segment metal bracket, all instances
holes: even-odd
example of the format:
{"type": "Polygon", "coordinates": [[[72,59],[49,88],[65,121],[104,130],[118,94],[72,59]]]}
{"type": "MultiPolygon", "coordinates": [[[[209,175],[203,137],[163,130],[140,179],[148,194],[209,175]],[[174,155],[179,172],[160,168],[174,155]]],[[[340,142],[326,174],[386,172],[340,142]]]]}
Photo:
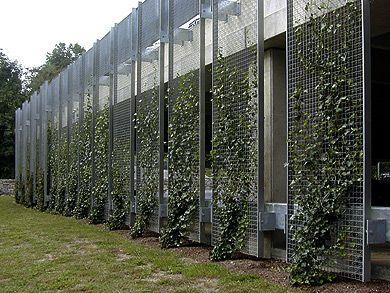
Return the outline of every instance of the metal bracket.
{"type": "Polygon", "coordinates": [[[124,75],[128,76],[131,72],[131,68],[132,68],[131,64],[123,63],[118,66],[117,71],[118,75],[124,75]]]}
{"type": "Polygon", "coordinates": [[[200,210],[200,222],[203,223],[211,223],[211,207],[201,207],[200,210]]]}
{"type": "Polygon", "coordinates": [[[99,79],[99,85],[102,86],[109,86],[110,84],[110,80],[109,76],[101,76],[99,79]]]}
{"type": "Polygon", "coordinates": [[[367,244],[378,244],[385,243],[386,241],[386,220],[384,219],[375,219],[373,220],[367,220],[367,231],[366,229],[367,237],[367,244]]]}
{"type": "Polygon", "coordinates": [[[163,31],[161,31],[160,34],[160,42],[163,43],[169,43],[169,38],[167,32],[163,31]]]}
{"type": "Polygon", "coordinates": [[[142,61],[146,62],[150,62],[150,63],[156,60],[158,60],[159,53],[158,51],[158,47],[153,47],[153,46],[151,47],[147,47],[142,55],[142,61]]]}
{"type": "Polygon", "coordinates": [[[174,44],[178,44],[181,45],[185,42],[189,42],[193,41],[193,34],[192,30],[187,29],[183,28],[177,28],[174,33],[174,44]]]}
{"type": "Polygon", "coordinates": [[[241,13],[241,7],[239,3],[235,1],[232,1],[228,0],[226,1],[221,1],[219,4],[218,16],[218,20],[223,21],[227,21],[229,15],[236,16],[240,15],[241,13]]]}
{"type": "Polygon", "coordinates": [[[270,212],[259,212],[259,231],[274,231],[276,228],[276,213],[270,212]]]}
{"type": "Polygon", "coordinates": [[[200,16],[201,18],[208,19],[212,19],[211,1],[206,1],[203,3],[201,3],[200,16]]]}

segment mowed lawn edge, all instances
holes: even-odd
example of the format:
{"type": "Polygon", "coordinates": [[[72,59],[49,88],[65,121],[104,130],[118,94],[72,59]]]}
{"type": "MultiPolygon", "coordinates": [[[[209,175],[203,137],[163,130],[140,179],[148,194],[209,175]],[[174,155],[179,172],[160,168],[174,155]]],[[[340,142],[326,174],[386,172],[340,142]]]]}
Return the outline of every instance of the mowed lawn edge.
{"type": "Polygon", "coordinates": [[[233,272],[218,263],[199,263],[189,260],[179,253],[143,245],[130,240],[117,233],[108,231],[104,227],[89,225],[83,221],[33,210],[16,204],[13,198],[8,196],[0,196],[0,292],[164,292],[291,292],[292,290],[273,283],[257,275],[233,272]]]}

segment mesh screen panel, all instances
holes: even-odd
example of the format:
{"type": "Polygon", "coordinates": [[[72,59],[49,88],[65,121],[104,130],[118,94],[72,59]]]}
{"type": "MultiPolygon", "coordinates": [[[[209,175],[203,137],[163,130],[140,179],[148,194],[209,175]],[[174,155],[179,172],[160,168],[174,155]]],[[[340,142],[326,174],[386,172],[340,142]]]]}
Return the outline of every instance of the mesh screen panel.
{"type": "Polygon", "coordinates": [[[141,197],[155,194],[156,200],[156,212],[152,217],[150,227],[152,231],[159,232],[159,219],[158,215],[159,193],[159,112],[158,100],[159,98],[158,75],[158,59],[154,54],[148,55],[150,51],[156,50],[156,46],[146,49],[159,39],[159,1],[155,0],[146,0],[142,5],[142,11],[141,24],[138,28],[139,32],[139,53],[141,53],[140,76],[140,80],[136,80],[141,90],[137,95],[136,105],[137,113],[136,146],[136,188],[137,192],[136,205],[136,213],[137,211],[137,202],[141,197]],[[144,60],[149,58],[149,61],[144,60]]]}
{"type": "Polygon", "coordinates": [[[142,16],[141,23],[142,31],[141,46],[141,50],[143,50],[150,46],[159,39],[159,20],[160,0],[145,0],[142,4],[142,16]]]}
{"type": "MultiPolygon", "coordinates": [[[[175,187],[179,188],[183,182],[190,183],[186,191],[180,190],[189,194],[193,193],[198,195],[198,200],[189,236],[191,240],[200,242],[199,211],[199,161],[194,164],[192,155],[199,159],[199,72],[198,74],[199,66],[200,46],[199,42],[200,28],[199,24],[192,27],[193,40],[188,42],[182,42],[182,44],[174,44],[172,40],[172,50],[170,55],[169,86],[168,125],[168,152],[172,155],[169,155],[168,168],[168,192],[169,196],[180,196],[180,192],[175,187]],[[188,118],[187,123],[178,123],[178,118],[182,113],[181,107],[196,115],[188,118]],[[184,127],[189,131],[197,134],[189,140],[181,141],[180,128],[182,132],[184,127]],[[192,108],[188,110],[188,98],[183,95],[190,95],[196,103],[192,104],[192,108]],[[185,175],[183,169],[184,165],[191,166],[192,171],[185,175]],[[180,152],[188,152],[190,155],[183,157],[177,157],[180,152]],[[192,120],[192,124],[186,124],[192,120]],[[172,147],[178,147],[177,151],[172,147]]],[[[170,24],[172,32],[195,17],[199,12],[199,1],[194,1],[171,1],[170,13],[172,20],[170,24]]]]}
{"type": "Polygon", "coordinates": [[[119,23],[117,27],[118,31],[118,41],[117,46],[118,50],[117,54],[118,64],[120,64],[130,59],[131,47],[130,40],[131,28],[130,30],[131,20],[131,15],[129,15],[119,23]]]}
{"type": "MultiPolygon", "coordinates": [[[[130,99],[127,99],[114,105],[113,106],[113,165],[114,173],[119,172],[122,179],[125,180],[123,190],[124,194],[120,194],[127,197],[129,203],[130,199],[130,149],[131,145],[130,136],[130,99]]],[[[112,187],[115,189],[115,186],[112,187]]]]}
{"type": "MultiPolygon", "coordinates": [[[[362,12],[361,1],[317,1],[289,0],[288,5],[288,96],[288,127],[290,139],[288,153],[290,162],[294,162],[294,156],[302,156],[304,151],[304,145],[313,144],[313,138],[318,130],[317,125],[326,114],[320,106],[322,97],[321,86],[324,74],[320,76],[321,71],[307,71],[308,65],[319,66],[318,56],[323,60],[330,60],[335,53],[338,57],[326,79],[330,83],[334,82],[333,77],[342,76],[351,83],[337,89],[336,96],[341,97],[349,101],[341,110],[337,121],[342,124],[346,123],[354,129],[342,143],[330,147],[322,136],[319,138],[324,140],[321,154],[326,155],[328,151],[337,148],[340,158],[345,157],[352,152],[363,153],[363,59],[362,12]],[[293,94],[302,89],[300,111],[296,106],[293,94]],[[305,126],[298,120],[301,111],[310,118],[305,126]],[[329,25],[334,29],[329,31],[321,30],[329,25]],[[301,129],[301,135],[290,136],[301,129]],[[299,146],[294,149],[293,145],[299,146]],[[314,5],[321,3],[318,7],[314,5]]],[[[357,168],[352,170],[353,176],[359,177],[345,199],[346,206],[338,226],[340,231],[345,231],[345,257],[336,256],[337,261],[330,260],[328,270],[335,271],[346,277],[363,281],[364,275],[363,269],[364,241],[364,226],[363,155],[355,161],[357,168]]],[[[297,188],[304,190],[311,181],[313,174],[309,174],[309,169],[295,164],[289,164],[288,179],[288,223],[289,229],[287,251],[290,262],[297,246],[293,236],[294,231],[297,227],[304,226],[305,222],[294,219],[293,215],[297,213],[298,207],[296,201],[302,194],[297,194],[297,188]],[[305,176],[306,180],[300,180],[299,171],[305,176]],[[293,181],[298,182],[299,186],[294,187],[293,181]]],[[[337,178],[342,171],[335,167],[327,172],[335,172],[337,178]]],[[[321,169],[324,163],[317,159],[316,166],[321,169]]]]}
{"type": "MultiPolygon", "coordinates": [[[[251,111],[257,112],[256,107],[256,65],[257,53],[256,49],[257,39],[257,1],[252,0],[239,2],[241,11],[238,16],[227,15],[229,10],[227,4],[232,5],[232,1],[216,1],[213,5],[213,86],[222,90],[221,94],[225,95],[234,89],[238,96],[246,96],[248,89],[253,97],[248,111],[248,101],[233,99],[228,99],[222,102],[231,114],[227,122],[223,116],[219,114],[218,108],[213,102],[213,137],[224,131],[229,124],[240,125],[240,117],[249,116],[251,111]],[[219,74],[218,72],[220,64],[219,55],[228,72],[219,74]],[[228,78],[229,72],[234,75],[228,78]]],[[[257,143],[256,130],[251,131],[237,125],[237,133],[236,140],[241,141],[250,141],[246,147],[241,146],[243,153],[238,156],[230,151],[229,142],[218,146],[213,145],[213,149],[218,151],[222,159],[215,160],[213,168],[214,177],[213,184],[214,198],[217,192],[222,192],[234,178],[215,178],[216,171],[226,172],[233,164],[237,170],[241,170],[249,180],[251,184],[249,194],[245,195],[248,207],[247,213],[249,222],[247,227],[245,245],[243,252],[252,255],[258,256],[258,212],[256,156],[251,156],[252,152],[257,153],[257,143]]],[[[213,211],[212,245],[216,244],[220,237],[220,223],[217,214],[213,211]]],[[[251,116],[246,123],[255,123],[256,117],[251,116]]],[[[223,205],[223,201],[217,204],[223,205]]]]}
{"type": "Polygon", "coordinates": [[[199,1],[189,0],[175,0],[173,1],[174,19],[174,28],[180,27],[180,26],[184,24],[190,20],[198,14],[199,14],[199,1]]]}
{"type": "MultiPolygon", "coordinates": [[[[136,185],[137,194],[136,205],[136,213],[137,211],[137,203],[138,199],[151,193],[155,194],[156,202],[156,210],[159,199],[158,189],[159,187],[159,149],[158,126],[158,92],[156,89],[152,89],[137,95],[137,118],[136,159],[136,172],[137,176],[136,185]]],[[[159,232],[159,224],[158,215],[156,214],[152,216],[150,227],[151,231],[159,232]]]]}
{"type": "MultiPolygon", "coordinates": [[[[130,113],[131,107],[130,101],[131,93],[131,75],[134,74],[130,69],[131,43],[132,40],[131,35],[132,16],[129,15],[117,25],[117,54],[114,63],[117,68],[114,80],[115,85],[114,102],[112,113],[113,117],[112,121],[113,125],[113,142],[112,161],[113,177],[118,172],[121,179],[125,181],[121,184],[113,179],[113,191],[118,189],[122,192],[121,196],[127,197],[127,211],[130,211],[130,203],[131,199],[130,188],[130,179],[131,142],[130,138],[131,132],[130,123],[132,118],[130,113]],[[121,186],[114,186],[118,184],[121,186]]],[[[130,224],[129,215],[128,213],[127,224],[130,224]]]]}
{"type": "Polygon", "coordinates": [[[99,42],[99,67],[98,72],[100,77],[101,76],[108,75],[108,74],[110,70],[110,61],[111,37],[111,33],[107,33],[99,42]]]}

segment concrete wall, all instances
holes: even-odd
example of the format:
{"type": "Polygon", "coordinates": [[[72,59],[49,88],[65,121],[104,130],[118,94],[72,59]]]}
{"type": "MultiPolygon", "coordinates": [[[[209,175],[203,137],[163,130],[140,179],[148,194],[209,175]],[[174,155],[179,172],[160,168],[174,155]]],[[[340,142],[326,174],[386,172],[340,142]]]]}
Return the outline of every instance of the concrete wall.
{"type": "Polygon", "coordinates": [[[0,195],[8,194],[13,195],[14,193],[15,184],[15,180],[13,179],[0,179],[0,195]]]}

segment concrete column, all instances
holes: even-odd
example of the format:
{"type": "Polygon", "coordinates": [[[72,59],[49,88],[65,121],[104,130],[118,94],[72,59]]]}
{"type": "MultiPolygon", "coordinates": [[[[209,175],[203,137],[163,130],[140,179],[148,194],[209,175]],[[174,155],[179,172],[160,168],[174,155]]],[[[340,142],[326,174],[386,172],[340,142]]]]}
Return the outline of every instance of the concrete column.
{"type": "MultiPolygon", "coordinates": [[[[276,202],[283,203],[287,202],[287,171],[284,166],[287,156],[287,124],[286,101],[286,87],[285,50],[273,48],[265,51],[264,64],[264,198],[265,202],[276,202]]],[[[283,232],[279,231],[274,232],[266,232],[264,235],[264,257],[268,258],[272,257],[282,257],[283,254],[281,248],[285,246],[283,232]]]]}
{"type": "Polygon", "coordinates": [[[265,168],[264,172],[265,202],[278,202],[283,203],[287,202],[286,192],[287,182],[287,171],[284,165],[286,161],[287,153],[287,125],[286,102],[286,85],[285,50],[279,49],[270,49],[265,52],[264,64],[265,63],[264,79],[265,83],[264,94],[264,113],[265,117],[264,124],[264,161],[265,168]]]}

